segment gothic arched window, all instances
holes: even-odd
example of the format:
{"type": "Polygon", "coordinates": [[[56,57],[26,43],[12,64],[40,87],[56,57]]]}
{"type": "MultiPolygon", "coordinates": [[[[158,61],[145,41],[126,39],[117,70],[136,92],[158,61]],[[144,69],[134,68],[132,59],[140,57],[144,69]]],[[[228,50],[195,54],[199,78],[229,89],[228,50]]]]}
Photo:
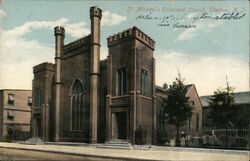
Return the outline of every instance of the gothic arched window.
{"type": "Polygon", "coordinates": [[[73,85],[72,90],[71,102],[72,108],[72,130],[83,130],[84,128],[85,113],[86,112],[85,101],[85,97],[83,89],[83,87],[82,83],[78,80],[76,80],[73,85]]]}

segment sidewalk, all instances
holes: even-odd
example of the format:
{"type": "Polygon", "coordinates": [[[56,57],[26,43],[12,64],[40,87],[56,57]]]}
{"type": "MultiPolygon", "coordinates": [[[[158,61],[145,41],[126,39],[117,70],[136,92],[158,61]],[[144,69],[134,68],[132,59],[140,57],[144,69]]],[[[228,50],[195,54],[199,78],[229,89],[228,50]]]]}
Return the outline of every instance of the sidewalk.
{"type": "Polygon", "coordinates": [[[191,148],[180,148],[164,147],[152,146],[152,148],[148,148],[137,146],[130,150],[117,149],[113,149],[95,148],[97,147],[92,145],[90,146],[86,145],[82,146],[76,146],[54,145],[27,145],[16,143],[6,143],[0,142],[0,153],[2,148],[7,149],[16,149],[28,151],[36,151],[52,153],[72,155],[83,156],[100,157],[116,159],[117,158],[127,160],[158,160],[181,161],[249,161],[249,151],[223,150],[211,149],[191,148]]]}

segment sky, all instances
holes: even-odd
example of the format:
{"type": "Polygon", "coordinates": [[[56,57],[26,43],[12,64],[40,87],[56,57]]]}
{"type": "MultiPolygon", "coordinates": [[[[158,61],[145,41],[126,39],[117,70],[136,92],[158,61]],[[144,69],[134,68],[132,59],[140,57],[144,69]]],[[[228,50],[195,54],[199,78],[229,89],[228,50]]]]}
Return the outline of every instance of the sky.
{"type": "Polygon", "coordinates": [[[226,85],[226,75],[231,86],[235,88],[235,92],[245,91],[249,91],[249,2],[247,1],[180,1],[168,0],[160,1],[114,1],[108,0],[104,1],[68,0],[39,0],[35,1],[29,0],[0,0],[0,89],[31,89],[33,76],[32,70],[33,66],[43,62],[54,62],[54,57],[55,53],[53,27],[60,25],[66,28],[65,44],[90,34],[90,27],[89,8],[92,6],[99,6],[103,11],[101,23],[101,59],[105,59],[108,54],[108,50],[106,40],[109,36],[135,26],[139,28],[156,42],[154,54],[156,61],[156,85],[162,86],[164,82],[171,85],[180,72],[185,84],[195,84],[199,95],[209,95],[219,88],[224,88],[226,85]],[[204,13],[215,19],[201,18],[204,13]],[[228,14],[228,18],[222,17],[223,14],[228,14]],[[229,17],[230,13],[235,18],[229,17]]]}

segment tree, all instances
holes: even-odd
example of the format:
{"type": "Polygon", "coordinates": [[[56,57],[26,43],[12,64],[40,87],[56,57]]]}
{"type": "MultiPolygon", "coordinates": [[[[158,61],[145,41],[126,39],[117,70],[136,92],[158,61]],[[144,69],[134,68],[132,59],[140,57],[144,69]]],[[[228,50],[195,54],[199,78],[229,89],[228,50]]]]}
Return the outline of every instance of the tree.
{"type": "Polygon", "coordinates": [[[175,79],[177,80],[168,88],[168,96],[165,98],[163,98],[163,102],[164,112],[166,116],[166,122],[173,124],[176,126],[176,140],[177,146],[180,142],[179,137],[179,133],[180,127],[184,125],[186,122],[192,115],[193,106],[190,105],[188,101],[189,98],[186,96],[187,90],[187,89],[183,82],[184,82],[181,78],[179,73],[179,77],[175,79]]]}
{"type": "Polygon", "coordinates": [[[211,109],[210,115],[209,116],[213,121],[213,126],[217,128],[222,128],[235,127],[235,118],[233,114],[234,114],[234,102],[233,89],[229,84],[227,80],[226,83],[227,85],[225,89],[217,89],[214,93],[214,95],[210,98],[208,102],[211,109]]]}

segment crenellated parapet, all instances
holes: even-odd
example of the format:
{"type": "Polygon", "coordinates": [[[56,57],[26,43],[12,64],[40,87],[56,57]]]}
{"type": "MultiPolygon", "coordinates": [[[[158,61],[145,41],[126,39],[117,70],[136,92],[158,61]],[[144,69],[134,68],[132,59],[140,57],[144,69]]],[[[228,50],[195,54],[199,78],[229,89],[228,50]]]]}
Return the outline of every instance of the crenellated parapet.
{"type": "Polygon", "coordinates": [[[43,63],[42,63],[33,67],[33,73],[35,73],[47,70],[52,71],[54,71],[54,64],[53,63],[45,62],[43,63]]]}
{"type": "Polygon", "coordinates": [[[94,6],[90,8],[90,18],[94,16],[99,17],[101,20],[102,14],[102,10],[96,6],[94,6]]]}
{"type": "Polygon", "coordinates": [[[107,40],[108,47],[110,47],[117,44],[122,43],[122,42],[132,38],[134,38],[138,40],[153,50],[154,50],[155,46],[155,41],[139,29],[137,27],[133,27],[118,33],[108,37],[107,40]]]}
{"type": "Polygon", "coordinates": [[[88,44],[90,44],[90,35],[86,36],[75,41],[71,42],[68,44],[64,45],[64,53],[68,53],[67,52],[79,47],[84,46],[88,44]]]}
{"type": "Polygon", "coordinates": [[[64,27],[60,26],[56,26],[54,29],[54,35],[56,36],[60,35],[64,37],[65,37],[65,31],[64,27]]]}

